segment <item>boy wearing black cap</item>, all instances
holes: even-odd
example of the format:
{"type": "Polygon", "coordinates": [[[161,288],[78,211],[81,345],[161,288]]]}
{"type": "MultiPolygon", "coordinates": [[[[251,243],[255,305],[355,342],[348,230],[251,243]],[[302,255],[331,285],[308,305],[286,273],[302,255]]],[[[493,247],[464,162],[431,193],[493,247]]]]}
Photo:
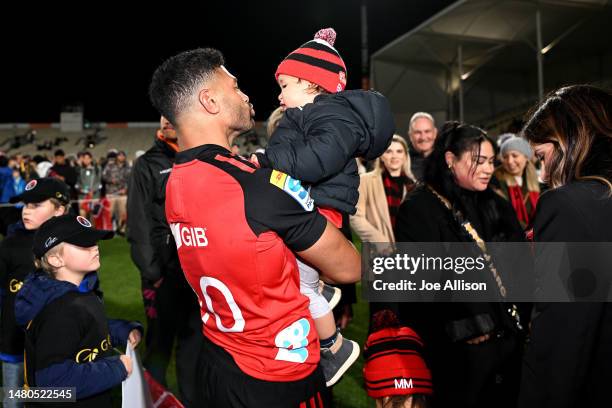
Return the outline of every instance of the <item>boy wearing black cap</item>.
{"type": "Polygon", "coordinates": [[[142,328],[140,323],[106,319],[99,289],[96,270],[100,267],[98,241],[112,238],[114,232],[93,229],[89,221],[81,216],[65,215],[48,220],[40,227],[33,238],[33,249],[37,267],[43,270],[28,277],[17,297],[15,311],[17,323],[26,327],[25,338],[25,368],[27,385],[39,387],[75,387],[77,403],[73,406],[86,407],[111,407],[111,389],[127,378],[132,370],[130,357],[113,355],[112,346],[125,343],[128,339],[134,348],[140,340],[142,328]]]}
{"type": "MultiPolygon", "coordinates": [[[[23,361],[24,339],[23,329],[17,326],[14,312],[15,298],[22,286],[26,276],[35,270],[34,261],[32,254],[32,245],[34,233],[44,222],[53,217],[61,215],[67,212],[69,199],[69,187],[63,182],[54,178],[44,178],[32,181],[27,184],[23,193],[12,198],[11,202],[24,202],[21,216],[22,220],[8,227],[7,236],[0,244],[0,276],[1,306],[0,335],[0,360],[2,364],[3,382],[4,386],[16,388],[23,386],[23,361]]],[[[18,407],[18,404],[5,398],[4,407],[18,407]]]]}

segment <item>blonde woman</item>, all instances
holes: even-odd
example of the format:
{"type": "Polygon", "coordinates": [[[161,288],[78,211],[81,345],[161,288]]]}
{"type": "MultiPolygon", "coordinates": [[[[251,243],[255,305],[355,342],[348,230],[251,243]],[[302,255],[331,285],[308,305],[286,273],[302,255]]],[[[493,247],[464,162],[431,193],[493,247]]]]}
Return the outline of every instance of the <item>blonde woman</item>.
{"type": "Polygon", "coordinates": [[[414,186],[414,177],[410,169],[410,161],[407,144],[403,137],[394,134],[391,144],[383,154],[376,161],[374,170],[360,176],[359,197],[356,214],[350,217],[350,223],[353,230],[363,241],[377,243],[390,243],[395,242],[394,231],[395,218],[401,202],[405,196],[414,186]]]}
{"type": "Polygon", "coordinates": [[[502,159],[502,165],[496,169],[494,175],[499,183],[499,188],[493,188],[496,192],[510,202],[515,211],[518,220],[523,228],[527,228],[532,222],[536,207],[540,194],[540,190],[536,168],[532,162],[533,152],[527,141],[521,137],[512,136],[504,141],[501,145],[500,150],[500,155],[502,159]]]}
{"type": "Polygon", "coordinates": [[[277,128],[281,119],[282,119],[284,112],[283,106],[279,106],[271,113],[267,121],[266,128],[266,132],[269,139],[277,128]]]}

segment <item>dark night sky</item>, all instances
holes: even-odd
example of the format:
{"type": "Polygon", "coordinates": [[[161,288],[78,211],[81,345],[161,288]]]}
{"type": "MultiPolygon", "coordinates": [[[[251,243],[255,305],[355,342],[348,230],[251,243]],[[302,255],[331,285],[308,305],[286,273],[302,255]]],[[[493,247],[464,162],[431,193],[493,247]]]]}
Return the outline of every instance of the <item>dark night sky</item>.
{"type": "MultiPolygon", "coordinates": [[[[156,121],[158,116],[148,101],[147,88],[152,72],[164,59],[181,51],[202,46],[210,46],[220,49],[225,55],[228,68],[238,77],[240,86],[250,97],[254,104],[258,120],[264,120],[276,105],[278,90],[273,74],[279,62],[291,51],[310,39],[319,28],[333,26],[338,34],[336,45],[348,68],[349,88],[360,87],[360,0],[244,1],[202,1],[188,5],[169,4],[165,10],[158,6],[133,8],[113,7],[105,2],[96,8],[79,6],[73,8],[37,5],[35,15],[28,9],[16,15],[27,12],[27,16],[1,28],[3,55],[2,62],[0,123],[15,122],[58,122],[61,106],[81,101],[85,108],[85,119],[92,121],[156,121]]],[[[448,0],[368,0],[369,44],[370,54],[453,2],[448,0]]]]}

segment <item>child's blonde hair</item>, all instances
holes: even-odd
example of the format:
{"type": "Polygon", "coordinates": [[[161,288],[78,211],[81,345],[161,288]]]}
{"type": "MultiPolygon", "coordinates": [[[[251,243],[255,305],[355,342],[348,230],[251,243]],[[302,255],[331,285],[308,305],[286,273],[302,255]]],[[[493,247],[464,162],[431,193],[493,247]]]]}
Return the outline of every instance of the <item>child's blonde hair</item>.
{"type": "MultiPolygon", "coordinates": [[[[413,174],[411,170],[411,162],[408,145],[405,139],[401,136],[397,134],[394,134],[391,143],[396,142],[403,146],[406,156],[406,160],[402,168],[402,170],[406,176],[410,178],[411,180],[416,181],[416,177],[413,174]]],[[[386,169],[380,157],[378,157],[375,162],[374,169],[381,172],[386,169]]]]}
{"type": "Polygon", "coordinates": [[[55,278],[59,268],[52,265],[47,259],[51,256],[62,256],[63,254],[64,243],[62,242],[45,253],[42,257],[35,259],[34,264],[37,269],[41,269],[48,275],[52,278],[55,278]]]}
{"type": "Polygon", "coordinates": [[[49,200],[53,205],[57,210],[59,207],[63,207],[64,209],[64,214],[67,214],[69,210],[69,203],[58,200],[60,199],[53,198],[49,198],[49,200]]]}

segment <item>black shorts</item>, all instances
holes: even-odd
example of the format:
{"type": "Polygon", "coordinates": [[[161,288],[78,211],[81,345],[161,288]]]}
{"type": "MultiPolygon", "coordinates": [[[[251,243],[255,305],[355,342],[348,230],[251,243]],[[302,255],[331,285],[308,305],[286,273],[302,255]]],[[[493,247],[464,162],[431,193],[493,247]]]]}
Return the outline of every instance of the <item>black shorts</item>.
{"type": "Polygon", "coordinates": [[[331,393],[327,387],[320,366],[310,375],[303,379],[289,382],[276,382],[260,380],[250,376],[241,371],[229,353],[204,337],[204,342],[198,364],[198,382],[201,386],[198,391],[198,400],[197,407],[234,408],[257,408],[261,407],[272,408],[324,408],[331,407],[331,393]]]}

